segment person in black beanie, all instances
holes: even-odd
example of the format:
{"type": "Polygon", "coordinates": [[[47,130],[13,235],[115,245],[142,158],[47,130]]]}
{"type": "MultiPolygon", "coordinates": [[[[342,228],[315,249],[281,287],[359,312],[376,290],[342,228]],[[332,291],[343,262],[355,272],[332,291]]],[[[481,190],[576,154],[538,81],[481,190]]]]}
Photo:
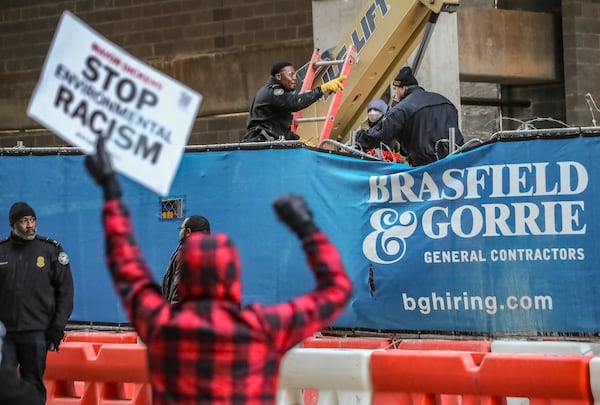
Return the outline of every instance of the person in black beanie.
{"type": "Polygon", "coordinates": [[[6,328],[6,334],[2,348],[2,367],[10,369],[16,374],[18,369],[22,380],[34,387],[35,396],[31,399],[33,404],[42,405],[46,404],[46,391],[43,380],[46,364],[47,351],[58,351],[68,319],[73,309],[73,283],[68,256],[57,241],[37,235],[37,220],[35,212],[26,202],[15,202],[9,210],[10,235],[0,242],[0,320],[6,328]]]}
{"type": "Polygon", "coordinates": [[[393,81],[394,99],[395,104],[381,120],[374,127],[357,132],[356,143],[363,149],[378,147],[380,143],[391,144],[393,140],[397,140],[403,152],[412,166],[420,166],[441,159],[449,154],[449,128],[455,128],[455,146],[460,146],[464,144],[464,140],[458,124],[458,113],[456,107],[445,97],[437,93],[427,91],[420,87],[410,67],[404,66],[393,81]]]}

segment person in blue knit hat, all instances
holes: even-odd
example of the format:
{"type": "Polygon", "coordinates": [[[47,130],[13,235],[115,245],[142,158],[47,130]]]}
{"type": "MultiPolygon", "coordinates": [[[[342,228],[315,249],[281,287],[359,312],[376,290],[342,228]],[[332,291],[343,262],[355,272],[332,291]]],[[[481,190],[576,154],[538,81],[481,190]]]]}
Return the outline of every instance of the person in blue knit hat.
{"type": "Polygon", "coordinates": [[[380,121],[386,113],[388,109],[388,105],[381,99],[374,99],[368,104],[367,111],[367,121],[369,128],[372,127],[380,121]]]}

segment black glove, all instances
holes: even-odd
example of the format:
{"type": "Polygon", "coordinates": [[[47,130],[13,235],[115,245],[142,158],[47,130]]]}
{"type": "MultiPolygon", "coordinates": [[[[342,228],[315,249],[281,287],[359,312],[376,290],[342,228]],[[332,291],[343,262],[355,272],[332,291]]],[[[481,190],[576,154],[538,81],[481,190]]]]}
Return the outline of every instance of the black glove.
{"type": "Polygon", "coordinates": [[[279,219],[290,227],[292,231],[296,233],[299,237],[301,239],[313,233],[318,229],[313,221],[313,215],[311,211],[308,207],[304,198],[298,195],[285,195],[276,199],[273,205],[279,219]]]}
{"type": "Polygon", "coordinates": [[[121,190],[111,163],[110,158],[106,151],[103,137],[99,136],[97,141],[96,154],[92,155],[87,155],[85,158],[85,164],[88,171],[92,178],[102,187],[105,200],[110,200],[119,199],[121,196],[121,190]]]}
{"type": "Polygon", "coordinates": [[[62,328],[58,328],[53,326],[49,328],[46,332],[47,350],[52,351],[59,351],[59,347],[62,340],[64,336],[64,332],[62,328]]]}

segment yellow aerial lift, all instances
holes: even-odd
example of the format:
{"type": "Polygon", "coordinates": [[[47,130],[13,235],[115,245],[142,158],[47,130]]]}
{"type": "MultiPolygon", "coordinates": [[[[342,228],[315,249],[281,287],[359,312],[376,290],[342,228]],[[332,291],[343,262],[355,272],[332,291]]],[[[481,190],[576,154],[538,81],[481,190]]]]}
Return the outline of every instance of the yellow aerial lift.
{"type": "MultiPolygon", "coordinates": [[[[363,9],[350,29],[331,53],[333,59],[328,62],[314,56],[310,63],[317,63],[319,68],[314,76],[313,87],[339,76],[344,69],[348,71],[348,60],[353,64],[347,79],[341,100],[335,100],[337,105],[332,107],[333,96],[326,97],[325,102],[318,102],[303,110],[295,122],[297,126],[296,131],[302,139],[317,144],[324,139],[330,139],[340,142],[346,141],[353,130],[357,129],[365,118],[367,104],[371,99],[381,97],[401,67],[419,46],[412,66],[416,73],[437,18],[441,12],[455,12],[459,4],[459,0],[371,0],[363,9]],[[348,50],[355,51],[357,55],[347,58],[348,50]],[[327,124],[328,128],[322,129],[327,124]]],[[[308,70],[316,66],[309,66],[308,70]]]]}

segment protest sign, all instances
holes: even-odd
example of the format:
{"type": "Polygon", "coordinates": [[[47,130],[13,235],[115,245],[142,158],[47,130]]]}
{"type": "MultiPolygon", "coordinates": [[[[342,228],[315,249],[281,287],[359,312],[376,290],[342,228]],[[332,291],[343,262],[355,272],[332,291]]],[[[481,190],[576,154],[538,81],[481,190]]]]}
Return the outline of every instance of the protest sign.
{"type": "Polygon", "coordinates": [[[105,137],[107,149],[112,156],[115,169],[161,195],[167,195],[177,170],[202,98],[200,94],[138,60],[97,33],[67,10],[61,17],[44,64],[40,77],[28,107],[28,115],[86,153],[93,153],[98,136],[105,137]]]}

